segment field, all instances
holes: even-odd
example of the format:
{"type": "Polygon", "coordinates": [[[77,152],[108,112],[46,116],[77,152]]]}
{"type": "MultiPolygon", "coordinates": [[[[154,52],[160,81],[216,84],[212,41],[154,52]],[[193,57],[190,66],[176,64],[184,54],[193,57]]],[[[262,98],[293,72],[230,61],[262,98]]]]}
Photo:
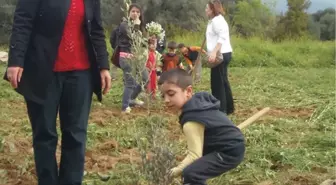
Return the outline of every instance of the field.
{"type": "MultiPolygon", "coordinates": [[[[260,43],[254,40],[250,43],[237,38],[234,42],[238,54],[229,69],[229,77],[235,101],[236,113],[230,117],[237,125],[264,107],[270,107],[271,111],[243,131],[246,138],[247,148],[245,160],[239,167],[223,176],[210,180],[209,185],[221,185],[225,184],[236,185],[316,185],[329,178],[335,178],[335,86],[334,43],[323,43],[312,41],[308,43],[286,43],[282,45],[268,43],[260,43]]],[[[143,183],[151,177],[158,175],[174,162],[183,159],[184,139],[178,124],[176,113],[160,108],[160,102],[150,103],[150,108],[135,108],[133,115],[120,115],[120,106],[123,87],[122,83],[121,73],[119,69],[119,78],[113,82],[113,87],[101,104],[94,99],[88,129],[88,141],[86,157],[86,172],[84,182],[89,185],[132,185],[136,180],[143,183]],[[154,162],[155,171],[150,161],[141,162],[143,151],[158,154],[167,155],[166,167],[154,162]],[[171,151],[175,154],[172,159],[168,159],[171,151]],[[149,143],[154,144],[155,148],[150,148],[149,143]],[[157,143],[153,142],[153,138],[157,139],[157,143]]],[[[0,184],[9,185],[29,185],[36,184],[31,139],[32,134],[23,99],[11,89],[8,83],[2,80],[0,84],[1,89],[0,94],[0,184]]],[[[209,91],[209,70],[204,67],[202,83],[195,85],[196,91],[209,91]]],[[[190,44],[194,36],[187,38],[175,38],[190,44]]],[[[0,65],[0,76],[2,76],[6,65],[0,65]]],[[[162,163],[162,156],[157,156],[162,163]]],[[[57,155],[61,154],[58,149],[57,155]]]]}

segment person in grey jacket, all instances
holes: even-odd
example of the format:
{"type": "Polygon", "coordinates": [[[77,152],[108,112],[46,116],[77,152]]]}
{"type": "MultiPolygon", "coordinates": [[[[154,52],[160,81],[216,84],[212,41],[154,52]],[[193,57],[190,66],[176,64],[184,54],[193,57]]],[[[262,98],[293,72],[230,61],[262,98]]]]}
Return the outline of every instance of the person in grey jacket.
{"type": "MultiPolygon", "coordinates": [[[[142,90],[142,86],[138,83],[132,74],[132,67],[129,62],[133,62],[131,58],[133,57],[132,50],[132,41],[129,34],[130,31],[140,31],[144,34],[144,23],[141,8],[138,4],[131,4],[128,11],[129,11],[130,20],[135,25],[130,29],[128,21],[124,21],[119,25],[117,34],[117,43],[119,59],[119,65],[123,72],[124,84],[124,91],[122,101],[122,113],[131,113],[131,107],[136,105],[141,106],[145,103],[137,98],[142,90]]],[[[148,71],[144,70],[146,71],[141,71],[141,77],[146,87],[148,80],[148,71]]]]}

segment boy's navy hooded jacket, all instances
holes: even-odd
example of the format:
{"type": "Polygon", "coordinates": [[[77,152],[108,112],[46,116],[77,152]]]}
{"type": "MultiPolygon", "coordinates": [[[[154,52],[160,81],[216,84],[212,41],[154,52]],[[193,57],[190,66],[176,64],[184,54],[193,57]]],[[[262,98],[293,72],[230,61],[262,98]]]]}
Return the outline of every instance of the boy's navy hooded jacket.
{"type": "Polygon", "coordinates": [[[239,128],[234,125],[223,112],[219,111],[220,105],[220,101],[210,94],[206,92],[200,92],[194,94],[192,98],[183,106],[181,114],[179,118],[181,126],[182,126],[189,121],[197,122],[204,125],[205,129],[204,134],[204,138],[203,155],[213,152],[222,152],[233,155],[240,154],[245,152],[245,144],[244,137],[242,133],[239,128]]]}

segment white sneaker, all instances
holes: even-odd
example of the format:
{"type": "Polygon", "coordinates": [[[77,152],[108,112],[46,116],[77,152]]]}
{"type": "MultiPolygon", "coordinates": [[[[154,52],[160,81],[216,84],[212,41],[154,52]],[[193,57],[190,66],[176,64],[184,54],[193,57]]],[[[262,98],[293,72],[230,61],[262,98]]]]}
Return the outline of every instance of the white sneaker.
{"type": "Polygon", "coordinates": [[[128,107],[123,111],[121,112],[127,114],[131,113],[131,110],[133,110],[129,107],[128,107]]]}
{"type": "Polygon", "coordinates": [[[130,104],[140,106],[144,105],[144,102],[138,99],[133,99],[135,100],[131,100],[130,103],[130,104]]]}

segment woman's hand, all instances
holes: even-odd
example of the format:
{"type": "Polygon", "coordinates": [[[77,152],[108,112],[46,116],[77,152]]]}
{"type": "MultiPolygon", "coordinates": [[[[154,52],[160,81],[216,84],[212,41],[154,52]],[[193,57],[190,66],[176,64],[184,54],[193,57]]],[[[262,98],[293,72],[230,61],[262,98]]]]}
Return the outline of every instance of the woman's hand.
{"type": "Polygon", "coordinates": [[[13,88],[17,88],[18,86],[18,84],[21,80],[22,75],[23,71],[23,68],[19,67],[8,67],[7,72],[7,77],[10,83],[13,88]]]}
{"type": "Polygon", "coordinates": [[[214,51],[213,52],[212,51],[208,57],[208,61],[211,63],[215,62],[217,54],[217,53],[218,52],[214,51]]]}
{"type": "Polygon", "coordinates": [[[110,70],[104,69],[103,68],[100,72],[101,77],[101,81],[103,92],[103,94],[106,94],[109,90],[111,87],[111,77],[109,71],[110,70]]]}

